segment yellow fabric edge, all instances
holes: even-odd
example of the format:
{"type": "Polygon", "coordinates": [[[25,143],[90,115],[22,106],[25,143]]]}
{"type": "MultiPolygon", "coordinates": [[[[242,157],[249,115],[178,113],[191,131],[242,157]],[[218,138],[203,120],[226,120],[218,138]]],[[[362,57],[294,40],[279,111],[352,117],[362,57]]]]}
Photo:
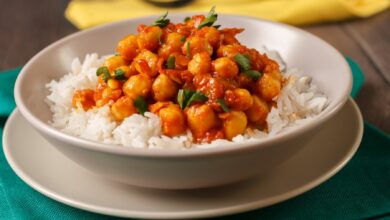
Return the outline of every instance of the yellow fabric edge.
{"type": "MultiPolygon", "coordinates": [[[[222,13],[244,15],[278,21],[296,25],[302,25],[332,21],[338,21],[355,17],[367,17],[385,10],[389,8],[390,0],[328,0],[324,1],[314,0],[265,0],[261,1],[253,0],[241,0],[237,6],[237,1],[229,0],[225,1],[219,0],[197,0],[187,6],[176,9],[169,9],[170,12],[181,12],[208,11],[211,5],[216,5],[218,12],[222,13]]],[[[69,3],[64,16],[79,29],[83,29],[110,22],[125,19],[150,15],[159,14],[167,10],[149,4],[141,0],[132,0],[90,1],[74,0],[69,3]]]]}

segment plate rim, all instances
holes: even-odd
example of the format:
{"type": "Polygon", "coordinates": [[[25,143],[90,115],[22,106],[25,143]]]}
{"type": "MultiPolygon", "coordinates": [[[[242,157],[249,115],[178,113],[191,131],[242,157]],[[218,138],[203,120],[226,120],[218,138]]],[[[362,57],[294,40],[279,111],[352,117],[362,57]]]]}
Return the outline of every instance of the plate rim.
{"type": "MultiPolygon", "coordinates": [[[[349,150],[340,161],[331,168],[323,173],[321,176],[297,188],[284,193],[261,200],[209,210],[162,212],[155,212],[151,213],[146,211],[122,210],[113,208],[109,208],[90,204],[73,199],[47,188],[39,183],[26,173],[19,166],[14,160],[9,149],[10,124],[19,116],[26,120],[16,107],[7,120],[3,132],[3,150],[7,161],[12,169],[19,178],[29,186],[40,193],[56,201],[82,210],[105,215],[120,217],[147,218],[161,219],[172,218],[170,219],[189,218],[198,218],[213,217],[229,215],[248,211],[266,207],[282,202],[302,194],[316,187],[332,177],[342,169],[351,159],[355,154],[362,140],[364,127],[363,118],[361,113],[355,101],[350,97],[344,105],[351,104],[352,108],[358,119],[357,136],[349,150]]],[[[36,130],[32,125],[31,127],[36,130]]]]}

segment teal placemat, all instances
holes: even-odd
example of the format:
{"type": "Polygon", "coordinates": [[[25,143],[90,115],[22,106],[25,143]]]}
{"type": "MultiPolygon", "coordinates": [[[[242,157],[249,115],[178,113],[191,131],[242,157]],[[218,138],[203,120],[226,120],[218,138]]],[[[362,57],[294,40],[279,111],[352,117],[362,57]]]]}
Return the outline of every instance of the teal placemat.
{"type": "MultiPolygon", "coordinates": [[[[337,174],[332,178],[319,186],[299,196],[279,204],[269,207],[235,215],[222,217],[226,219],[350,219],[383,218],[390,216],[390,136],[370,125],[365,123],[363,140],[358,151],[351,161],[337,174]]],[[[62,204],[44,196],[31,188],[18,178],[8,165],[2,152],[0,152],[0,219],[118,219],[85,211],[62,204]]],[[[13,95],[13,85],[20,68],[0,73],[0,133],[2,134],[6,119],[15,106],[13,95]]],[[[351,95],[355,96],[364,82],[364,76],[359,67],[352,59],[347,58],[353,72],[354,85],[351,95]]]]}

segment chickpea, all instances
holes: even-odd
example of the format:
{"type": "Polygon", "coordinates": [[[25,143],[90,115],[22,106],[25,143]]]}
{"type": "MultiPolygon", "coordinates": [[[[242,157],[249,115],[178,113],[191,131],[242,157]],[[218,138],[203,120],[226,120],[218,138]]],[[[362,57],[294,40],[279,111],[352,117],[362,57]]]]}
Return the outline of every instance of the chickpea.
{"type": "Polygon", "coordinates": [[[181,39],[185,36],[184,35],[174,32],[170,33],[168,33],[165,40],[165,43],[159,48],[158,53],[159,56],[165,59],[167,58],[174,53],[180,53],[181,55],[181,48],[184,44],[183,40],[181,39]]]}
{"type": "Polygon", "coordinates": [[[135,62],[134,65],[136,70],[140,73],[142,73],[147,74],[151,76],[155,76],[157,74],[158,68],[157,70],[158,57],[157,55],[147,50],[143,50],[136,56],[133,62],[135,62]]]}
{"type": "Polygon", "coordinates": [[[220,57],[222,58],[217,58],[213,63],[213,67],[216,74],[221,77],[228,78],[236,77],[239,71],[237,64],[234,61],[227,57],[220,57]]]}
{"type": "Polygon", "coordinates": [[[106,66],[111,74],[117,68],[121,66],[123,66],[127,65],[127,63],[123,58],[122,56],[112,56],[105,61],[104,66],[106,66]]]}
{"type": "Polygon", "coordinates": [[[241,111],[232,111],[230,112],[221,114],[220,117],[223,121],[223,128],[225,135],[227,139],[231,140],[236,136],[240,134],[243,134],[246,128],[247,124],[247,119],[245,113],[241,111]]]}
{"type": "Polygon", "coordinates": [[[161,102],[159,101],[153,104],[149,105],[149,111],[155,114],[158,114],[160,110],[164,108],[169,106],[170,105],[174,105],[173,102],[169,101],[167,101],[161,102]]]}
{"type": "Polygon", "coordinates": [[[171,137],[177,135],[184,133],[186,129],[186,124],[185,117],[183,112],[178,105],[172,104],[168,106],[164,108],[163,108],[159,111],[159,115],[161,120],[162,126],[162,130],[163,134],[171,137]]]}
{"type": "Polygon", "coordinates": [[[117,100],[111,107],[111,112],[113,116],[116,120],[121,121],[127,117],[131,116],[133,114],[137,113],[137,110],[134,105],[134,101],[132,97],[127,96],[123,96],[117,100]]]}
{"type": "Polygon", "coordinates": [[[233,45],[222,45],[218,48],[217,53],[217,57],[228,57],[232,59],[233,59],[236,54],[241,53],[245,53],[247,49],[246,47],[241,45],[235,44],[233,45]]]}
{"type": "Polygon", "coordinates": [[[215,48],[219,45],[221,36],[220,32],[214,27],[205,26],[196,32],[195,36],[204,37],[209,42],[211,46],[215,48]]]}
{"type": "Polygon", "coordinates": [[[211,59],[208,53],[204,52],[202,53],[198,53],[194,55],[192,59],[188,64],[188,69],[193,75],[200,74],[205,74],[209,72],[211,65],[211,59]]]}
{"type": "Polygon", "coordinates": [[[160,101],[165,101],[170,99],[175,96],[178,90],[178,88],[177,84],[166,75],[164,74],[159,74],[157,78],[154,81],[152,87],[153,95],[155,100],[160,101]]]}
{"type": "Polygon", "coordinates": [[[186,113],[188,127],[189,127],[196,139],[197,138],[202,137],[206,132],[213,128],[217,127],[219,124],[219,120],[216,114],[212,108],[208,105],[204,104],[203,105],[197,104],[191,106],[185,110],[185,115],[186,113]]]}
{"type": "Polygon", "coordinates": [[[151,77],[145,74],[139,74],[137,75],[131,76],[124,84],[122,89],[125,94],[134,98],[139,97],[137,96],[147,97],[152,87],[152,81],[151,77]]]}
{"type": "Polygon", "coordinates": [[[223,98],[224,95],[225,87],[223,80],[219,78],[216,78],[212,77],[208,74],[203,74],[199,75],[195,75],[193,79],[193,84],[196,89],[204,93],[209,99],[210,100],[215,100],[219,98],[223,98]]]}
{"type": "Polygon", "coordinates": [[[108,87],[113,90],[118,89],[121,87],[121,82],[117,80],[110,78],[112,79],[108,79],[107,84],[108,87]]]}
{"type": "Polygon", "coordinates": [[[237,88],[233,90],[227,90],[225,93],[225,98],[226,104],[232,108],[233,110],[242,111],[249,109],[253,104],[253,100],[249,91],[245,89],[239,88],[237,88]]]}
{"type": "Polygon", "coordinates": [[[181,51],[181,47],[184,45],[184,41],[183,43],[182,38],[185,36],[175,32],[171,32],[173,33],[169,33],[166,38],[165,44],[171,48],[171,52],[179,52],[181,51]]]}
{"type": "Polygon", "coordinates": [[[163,33],[162,29],[160,27],[156,26],[148,26],[140,31],[140,32],[137,39],[138,46],[141,50],[144,49],[148,50],[153,51],[159,46],[160,39],[163,33]]]}
{"type": "Polygon", "coordinates": [[[260,125],[265,123],[266,121],[267,116],[270,110],[266,102],[259,97],[255,95],[252,95],[253,103],[253,105],[245,112],[247,116],[249,121],[260,125]]]}
{"type": "Polygon", "coordinates": [[[281,82],[282,82],[283,77],[282,76],[280,72],[278,71],[274,71],[267,73],[268,74],[276,79],[281,82]]]}
{"type": "Polygon", "coordinates": [[[72,99],[72,103],[73,107],[77,108],[79,104],[80,104],[82,108],[86,111],[93,107],[95,105],[94,96],[94,91],[89,89],[86,89],[82,90],[77,90],[75,91],[72,99]]]}
{"type": "Polygon", "coordinates": [[[187,67],[190,61],[190,59],[184,55],[180,54],[172,54],[176,57],[175,58],[176,69],[181,70],[187,70],[187,67]]]}
{"type": "Polygon", "coordinates": [[[213,48],[208,41],[204,38],[194,36],[194,37],[188,37],[185,43],[182,47],[182,52],[183,54],[187,54],[187,47],[189,47],[189,52],[190,57],[191,57],[198,53],[206,52],[211,56],[213,52],[213,48]]]}
{"type": "Polygon", "coordinates": [[[116,51],[122,56],[124,60],[131,62],[137,54],[138,52],[137,37],[133,35],[128,35],[119,42],[117,46],[116,51]]]}
{"type": "Polygon", "coordinates": [[[260,92],[261,97],[263,97],[265,101],[269,101],[273,100],[274,97],[278,96],[281,90],[281,81],[277,79],[270,74],[266,73],[264,73],[262,77],[257,81],[257,86],[259,94],[260,92]]]}

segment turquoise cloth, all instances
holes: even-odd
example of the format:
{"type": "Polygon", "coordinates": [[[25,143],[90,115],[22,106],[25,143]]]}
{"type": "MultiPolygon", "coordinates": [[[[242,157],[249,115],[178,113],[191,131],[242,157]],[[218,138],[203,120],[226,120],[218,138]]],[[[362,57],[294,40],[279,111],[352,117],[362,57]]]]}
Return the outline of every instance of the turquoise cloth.
{"type": "MultiPolygon", "coordinates": [[[[337,174],[329,180],[317,187],[299,196],[279,204],[269,207],[235,215],[222,217],[228,219],[339,219],[390,218],[390,136],[366,123],[364,130],[363,140],[358,151],[351,161],[337,174]]],[[[84,211],[62,204],[44,196],[31,188],[16,176],[6,161],[3,153],[1,151],[0,156],[0,219],[117,219],[106,216],[84,211]]],[[[13,84],[21,68],[0,73],[0,131],[2,135],[5,121],[15,106],[13,95],[13,84]]],[[[353,72],[354,83],[351,95],[355,97],[365,78],[358,65],[352,59],[347,58],[353,72]]]]}

